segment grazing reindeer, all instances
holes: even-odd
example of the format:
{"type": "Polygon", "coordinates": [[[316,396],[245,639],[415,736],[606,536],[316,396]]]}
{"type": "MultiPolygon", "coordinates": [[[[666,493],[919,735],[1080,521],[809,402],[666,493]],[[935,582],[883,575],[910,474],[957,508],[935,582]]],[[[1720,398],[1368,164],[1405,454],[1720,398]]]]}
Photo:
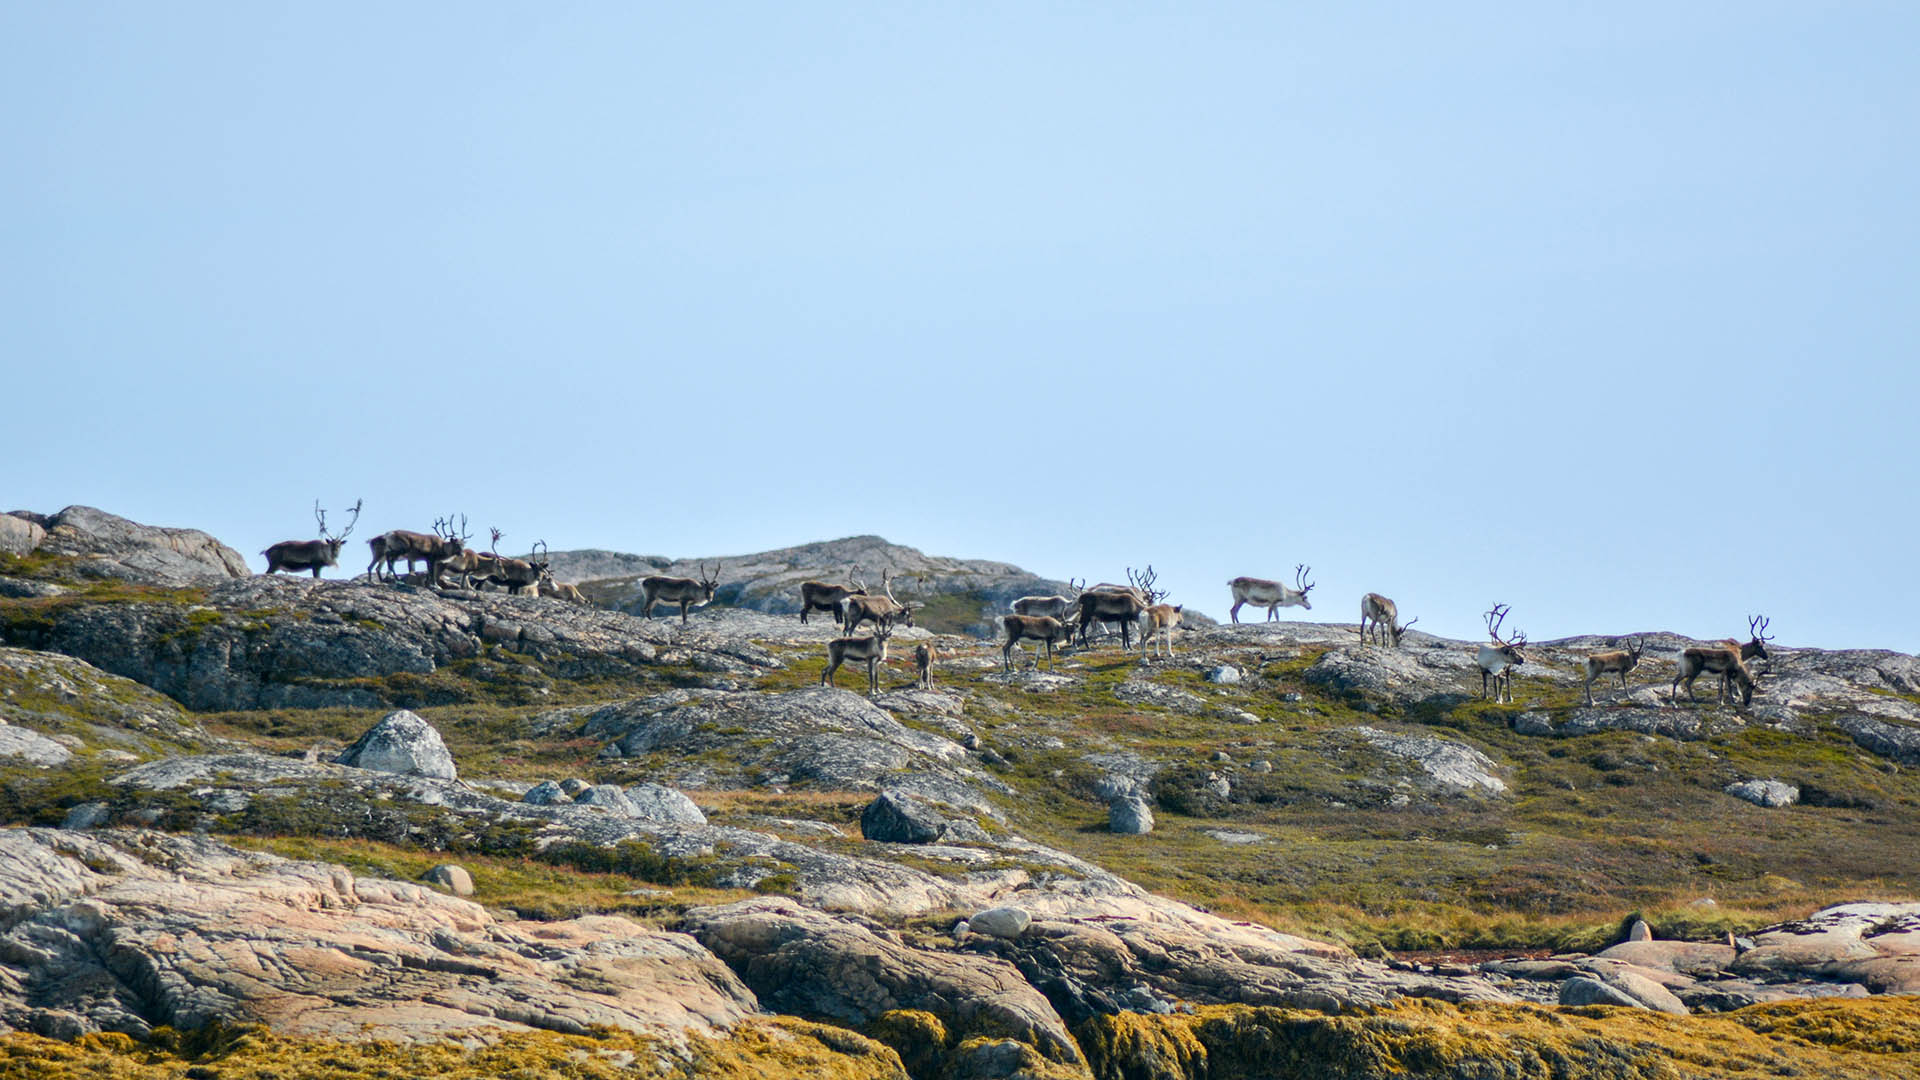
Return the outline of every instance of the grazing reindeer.
{"type": "Polygon", "coordinates": [[[821,685],[836,685],[833,677],[844,661],[865,661],[869,678],[869,696],[877,691],[877,666],[887,660],[887,643],[891,633],[890,628],[882,625],[870,636],[835,638],[828,643],[828,664],[821,678],[821,685]]]}
{"type": "Polygon", "coordinates": [[[1228,582],[1234,601],[1230,611],[1231,622],[1238,624],[1238,612],[1243,605],[1250,603],[1267,608],[1267,621],[1277,621],[1277,612],[1280,607],[1300,606],[1307,610],[1312,610],[1307,594],[1315,586],[1305,580],[1311,568],[1303,564],[1296,564],[1296,585],[1291,588],[1277,581],[1241,576],[1228,582]]]}
{"type": "Polygon", "coordinates": [[[1148,608],[1146,612],[1147,623],[1143,630],[1142,654],[1144,659],[1150,641],[1156,633],[1163,639],[1167,658],[1172,658],[1171,634],[1181,621],[1183,606],[1177,605],[1157,604],[1148,608]]]}
{"type": "Polygon", "coordinates": [[[1483,699],[1488,696],[1488,690],[1491,683],[1496,701],[1512,702],[1511,683],[1513,669],[1524,664],[1525,659],[1519,648],[1526,643],[1526,635],[1522,632],[1516,633],[1512,640],[1503,640],[1498,633],[1510,606],[1496,603],[1485,615],[1492,643],[1480,646],[1476,658],[1483,677],[1483,699]]]}
{"type": "Polygon", "coordinates": [[[642,580],[642,612],[647,619],[652,619],[653,608],[659,603],[678,604],[683,625],[687,623],[688,607],[702,607],[711,602],[719,583],[717,577],[710,579],[702,561],[698,579],[664,576],[648,576],[642,580]]]}
{"type": "Polygon", "coordinates": [[[325,512],[315,500],[315,512],[321,539],[304,541],[283,541],[272,545],[262,553],[267,559],[267,568],[264,573],[271,574],[279,570],[294,572],[304,569],[310,569],[314,578],[319,578],[323,567],[336,566],[339,552],[356,524],[363,500],[357,501],[345,528],[337,537],[327,532],[325,512]]]}
{"type": "Polygon", "coordinates": [[[846,600],[844,628],[849,634],[864,621],[873,621],[876,625],[890,630],[896,622],[908,627],[913,627],[911,606],[897,600],[892,594],[890,584],[890,570],[883,569],[883,595],[852,594],[846,600]]]}
{"type": "Polygon", "coordinates": [[[933,689],[933,668],[936,657],[932,644],[923,643],[916,646],[914,656],[918,687],[928,690],[933,689]]]}
{"type": "Polygon", "coordinates": [[[857,565],[848,573],[848,585],[844,586],[812,581],[803,582],[800,587],[802,607],[799,620],[806,625],[810,611],[821,610],[832,612],[836,626],[844,626],[846,615],[846,602],[850,596],[867,594],[865,583],[856,579],[857,565]]]}
{"type": "Polygon", "coordinates": [[[1131,629],[1148,609],[1165,598],[1166,592],[1151,588],[1158,577],[1150,564],[1143,573],[1137,574],[1129,567],[1127,573],[1130,584],[1126,586],[1101,585],[1083,592],[1078,597],[1078,632],[1081,646],[1086,646],[1091,627],[1095,624],[1119,624],[1123,640],[1123,649],[1131,649],[1131,629]]]}
{"type": "Polygon", "coordinates": [[[1584,688],[1586,704],[1592,706],[1594,702],[1591,687],[1595,679],[1602,674],[1615,673],[1619,675],[1622,692],[1627,689],[1627,675],[1640,663],[1645,645],[1644,637],[1637,640],[1627,639],[1625,650],[1603,651],[1589,654],[1585,661],[1585,684],[1584,688]]]}
{"type": "Polygon", "coordinates": [[[1369,641],[1369,624],[1379,642],[1397,648],[1406,632],[1418,621],[1417,617],[1404,624],[1397,623],[1397,607],[1394,602],[1381,594],[1367,593],[1362,600],[1360,627],[1360,636],[1363,643],[1369,641]]]}
{"type": "Polygon", "coordinates": [[[1690,702],[1696,700],[1693,687],[1695,679],[1702,673],[1715,673],[1722,675],[1719,700],[1723,704],[1727,702],[1729,682],[1737,684],[1742,692],[1740,707],[1750,706],[1754,690],[1754,681],[1751,672],[1743,661],[1739,645],[1720,642],[1702,646],[1690,646],[1682,651],[1672,688],[1671,695],[1677,706],[1679,686],[1685,682],[1690,702]]]}
{"type": "Polygon", "coordinates": [[[1074,632],[1067,624],[1050,616],[1009,614],[1002,616],[1001,621],[1007,637],[1002,649],[1004,671],[1012,674],[1011,651],[1017,642],[1024,639],[1033,639],[1044,642],[1049,671],[1053,670],[1054,645],[1057,641],[1064,648],[1074,632]]]}
{"type": "Polygon", "coordinates": [[[446,561],[464,550],[471,535],[466,529],[467,517],[461,514],[458,534],[450,516],[434,521],[434,533],[430,535],[406,530],[392,530],[368,541],[374,557],[367,570],[380,580],[381,576],[375,568],[384,563],[387,579],[394,578],[394,563],[403,557],[407,562],[409,575],[413,572],[416,559],[427,562],[427,583],[439,588],[441,569],[446,561]]]}
{"type": "Polygon", "coordinates": [[[1070,621],[1070,613],[1077,611],[1077,599],[1084,590],[1084,578],[1077,583],[1071,578],[1068,587],[1069,595],[1031,596],[1020,597],[1011,603],[1010,610],[1016,614],[1038,616],[1050,616],[1065,622],[1070,621]]]}

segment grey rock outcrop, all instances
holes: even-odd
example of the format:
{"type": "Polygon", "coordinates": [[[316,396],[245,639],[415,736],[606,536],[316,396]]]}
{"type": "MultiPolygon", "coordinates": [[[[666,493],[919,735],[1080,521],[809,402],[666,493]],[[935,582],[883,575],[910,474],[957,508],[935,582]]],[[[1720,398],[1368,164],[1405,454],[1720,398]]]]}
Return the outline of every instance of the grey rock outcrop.
{"type": "Polygon", "coordinates": [[[336,758],[340,764],[377,771],[450,780],[456,779],[456,766],[439,733],[423,719],[407,709],[389,713],[336,758]]]}
{"type": "Polygon", "coordinates": [[[81,660],[59,654],[0,646],[0,720],[42,734],[76,738],[88,746],[148,756],[204,746],[212,740],[174,701],[131,680],[101,670],[81,660]]]}
{"type": "Polygon", "coordinates": [[[1799,787],[1776,780],[1761,780],[1755,779],[1731,783],[1724,788],[1724,793],[1765,808],[1779,808],[1793,805],[1799,801],[1799,787]]]}
{"type": "Polygon", "coordinates": [[[72,558],[74,571],[85,577],[115,578],[140,584],[182,586],[244,577],[252,573],[241,554],[200,530],[155,527],[141,524],[86,506],[70,506],[47,519],[45,534],[37,546],[43,552],[72,558]]]}
{"type": "Polygon", "coordinates": [[[656,1035],[723,1030],[758,1011],[752,992],[692,939],[608,915],[534,924],[500,920],[478,905],[415,884],[355,876],[343,868],[241,851],[205,838],[151,833],[0,829],[0,906],[10,913],[0,944],[0,1020],[10,1028],[70,1038],[87,1032],[117,1031],[143,1038],[158,1023],[191,1029],[214,1021],[267,1023],[286,1033],[345,1039],[423,1039],[495,1030],[545,1029],[582,1035],[599,1023],[656,1035]]]}
{"type": "Polygon", "coordinates": [[[573,801],[558,782],[547,780],[535,785],[523,793],[522,801],[535,805],[564,805],[573,801]]]}
{"type": "Polygon", "coordinates": [[[684,927],[740,976],[764,1004],[779,1011],[821,1016],[855,1025],[869,1023],[891,1009],[926,1009],[962,1038],[975,1033],[1018,1039],[1058,1064],[1085,1068],[1079,1049],[1049,1001],[1011,965],[983,956],[915,949],[859,921],[808,909],[781,898],[760,898],[721,907],[693,909],[686,916],[684,927]]]}
{"type": "Polygon", "coordinates": [[[1364,726],[1354,730],[1378,750],[1418,765],[1430,785],[1449,793],[1498,795],[1507,792],[1507,785],[1495,774],[1496,764],[1482,752],[1464,744],[1432,736],[1395,733],[1364,726]]]}
{"type": "Polygon", "coordinates": [[[49,767],[63,765],[72,759],[74,753],[58,742],[36,732],[0,721],[0,758],[14,758],[34,766],[49,767]]]}
{"type": "Polygon", "coordinates": [[[35,550],[46,536],[45,530],[38,522],[11,514],[0,514],[0,553],[23,556],[35,550]]]}
{"type": "Polygon", "coordinates": [[[708,823],[706,815],[686,794],[670,787],[649,783],[630,785],[624,793],[633,807],[634,816],[647,820],[673,824],[704,826],[708,823]]]}
{"type": "Polygon", "coordinates": [[[1647,1007],[1630,995],[1590,976],[1579,976],[1568,979],[1561,987],[1557,999],[1559,1004],[1571,1006],[1600,1005],[1640,1008],[1647,1007]]]}

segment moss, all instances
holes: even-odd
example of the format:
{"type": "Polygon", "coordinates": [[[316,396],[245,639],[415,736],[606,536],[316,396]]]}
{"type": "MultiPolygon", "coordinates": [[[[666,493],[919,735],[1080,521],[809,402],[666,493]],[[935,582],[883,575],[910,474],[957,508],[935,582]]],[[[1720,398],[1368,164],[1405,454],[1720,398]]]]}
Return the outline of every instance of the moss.
{"type": "Polygon", "coordinates": [[[1878,997],[1867,1002],[1823,1000],[1752,1008],[1728,1014],[1677,1018],[1641,1010],[1603,1008],[1555,1009],[1523,1005],[1459,1005],[1415,1000],[1340,1016],[1277,1008],[1207,1007],[1190,1014],[1100,1016],[1082,1024],[1077,1036],[1100,1080],[1184,1080],[1193,1076],[1222,1080],[1301,1076],[1342,1080],[1383,1077],[1499,1077],[1517,1080],[1584,1080],[1588,1078],[1729,1078],[1810,1075],[1837,1078],[1884,1078],[1920,1076],[1920,1062],[1909,1056],[1920,1043],[1920,1000],[1878,997]]]}
{"type": "Polygon", "coordinates": [[[19,1033],[0,1036],[0,1080],[134,1080],[215,1077],[225,1080],[351,1080],[431,1076],[441,1080],[562,1080],[665,1080],[698,1076],[707,1080],[905,1080],[899,1057],[885,1046],[854,1033],[823,1025],[783,1019],[752,1021],[723,1036],[688,1035],[683,1045],[622,1031],[602,1030],[586,1037],[540,1032],[500,1032],[479,1043],[440,1041],[402,1044],[294,1038],[254,1026],[216,1025],[188,1033],[160,1027],[147,1042],[119,1034],[87,1035],[70,1043],[19,1033]]]}

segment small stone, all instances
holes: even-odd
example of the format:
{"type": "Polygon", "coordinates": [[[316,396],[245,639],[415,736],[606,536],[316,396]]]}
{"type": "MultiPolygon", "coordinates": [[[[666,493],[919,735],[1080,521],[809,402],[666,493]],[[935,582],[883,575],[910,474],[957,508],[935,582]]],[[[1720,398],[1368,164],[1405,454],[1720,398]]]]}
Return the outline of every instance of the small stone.
{"type": "Polygon", "coordinates": [[[456,896],[463,897],[472,896],[474,888],[470,875],[464,868],[454,864],[442,864],[434,867],[427,872],[423,879],[430,884],[443,889],[456,896]]]}
{"type": "Polygon", "coordinates": [[[69,830],[84,830],[94,828],[111,819],[111,809],[105,802],[90,802],[73,806],[65,816],[60,827],[69,830]]]}
{"type": "Polygon", "coordinates": [[[573,801],[560,784],[554,781],[548,780],[540,783],[527,790],[522,797],[523,802],[534,805],[564,805],[573,801]]]}
{"type": "Polygon", "coordinates": [[[561,782],[560,787],[565,794],[572,798],[577,798],[580,794],[593,786],[589,781],[578,778],[570,778],[561,782]]]}
{"type": "Polygon", "coordinates": [[[1628,941],[1648,941],[1653,940],[1653,935],[1649,926],[1644,919],[1637,919],[1629,926],[1628,941]]]}
{"type": "Polygon", "coordinates": [[[1146,800],[1137,795],[1115,798],[1109,805],[1109,828],[1112,833],[1124,835],[1144,835],[1152,832],[1154,825],[1154,816],[1146,800]]]}
{"type": "Polygon", "coordinates": [[[650,821],[690,825],[707,825],[707,818],[691,798],[676,789],[653,783],[641,783],[628,787],[625,793],[634,810],[634,816],[650,821]]]}
{"type": "Polygon", "coordinates": [[[1778,808],[1793,805],[1799,801],[1800,793],[1799,787],[1775,780],[1760,780],[1756,779],[1733,783],[1723,789],[1725,793],[1765,808],[1778,808]]]}
{"type": "Polygon", "coordinates": [[[1210,773],[1205,784],[1207,790],[1222,800],[1229,799],[1231,792],[1231,786],[1229,781],[1217,773],[1210,773]]]}
{"type": "Polygon", "coordinates": [[[1249,767],[1254,772],[1260,774],[1269,774],[1273,771],[1273,766],[1270,760],[1262,759],[1253,762],[1249,767]]]}
{"type": "Polygon", "coordinates": [[[1242,673],[1238,667],[1231,665],[1220,665],[1207,672],[1205,676],[1207,682],[1225,685],[1233,685],[1242,681],[1242,673]]]}
{"type": "Polygon", "coordinates": [[[1032,921],[1031,913],[1022,908],[1009,906],[988,909],[977,913],[966,922],[972,932],[1003,938],[1016,938],[1028,928],[1032,921]]]}
{"type": "Polygon", "coordinates": [[[1230,754],[1222,750],[1216,750],[1212,756],[1212,760],[1217,763],[1229,763],[1233,760],[1230,754]]]}
{"type": "Polygon", "coordinates": [[[618,815],[630,817],[637,816],[637,808],[618,785],[609,784],[593,785],[576,796],[574,801],[575,805],[597,807],[618,815]]]}

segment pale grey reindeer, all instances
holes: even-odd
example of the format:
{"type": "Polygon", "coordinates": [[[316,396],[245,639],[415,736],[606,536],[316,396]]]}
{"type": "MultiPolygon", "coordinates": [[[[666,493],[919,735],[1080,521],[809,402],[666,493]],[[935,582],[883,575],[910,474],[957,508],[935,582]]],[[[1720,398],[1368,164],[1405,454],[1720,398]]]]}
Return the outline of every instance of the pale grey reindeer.
{"type": "Polygon", "coordinates": [[[1381,643],[1397,647],[1405,634],[1418,619],[1411,620],[1404,624],[1397,623],[1397,607],[1393,601],[1383,595],[1371,592],[1364,595],[1362,600],[1360,626],[1360,638],[1363,643],[1369,641],[1369,629],[1381,643]]]}
{"type": "Polygon", "coordinates": [[[1238,624],[1238,611],[1244,605],[1250,603],[1267,608],[1267,621],[1277,621],[1277,610],[1282,607],[1298,606],[1310,611],[1312,606],[1307,595],[1315,585],[1307,581],[1311,568],[1303,564],[1296,564],[1296,583],[1292,588],[1276,581],[1243,576],[1231,580],[1228,584],[1234,601],[1230,611],[1231,622],[1238,624]]]}
{"type": "Polygon", "coordinates": [[[351,515],[344,530],[336,536],[328,532],[326,524],[326,511],[320,507],[316,498],[314,509],[321,538],[316,540],[298,541],[283,541],[272,545],[262,553],[267,559],[267,568],[263,573],[270,574],[283,569],[292,572],[309,569],[315,579],[319,578],[324,567],[336,566],[339,552],[356,524],[363,500],[357,501],[350,511],[351,515]]]}
{"type": "Polygon", "coordinates": [[[891,632],[890,627],[882,625],[870,636],[851,636],[835,638],[828,642],[828,666],[823,670],[821,685],[837,685],[833,680],[838,667],[848,661],[865,661],[869,678],[869,696],[877,691],[877,668],[888,660],[887,645],[891,632]]]}

